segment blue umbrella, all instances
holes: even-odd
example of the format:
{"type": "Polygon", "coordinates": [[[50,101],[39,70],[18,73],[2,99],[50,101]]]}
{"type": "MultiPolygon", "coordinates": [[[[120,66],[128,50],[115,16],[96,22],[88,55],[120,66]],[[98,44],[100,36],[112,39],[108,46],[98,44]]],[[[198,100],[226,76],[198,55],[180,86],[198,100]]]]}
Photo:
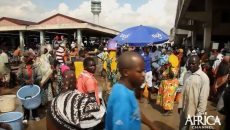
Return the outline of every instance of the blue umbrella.
{"type": "Polygon", "coordinates": [[[162,43],[169,40],[168,35],[164,33],[164,32],[159,29],[153,27],[145,26],[139,25],[141,26],[137,26],[129,28],[123,31],[114,38],[112,39],[116,41],[117,41],[118,44],[121,45],[127,44],[131,46],[145,46],[151,44],[155,44],[162,43]]]}

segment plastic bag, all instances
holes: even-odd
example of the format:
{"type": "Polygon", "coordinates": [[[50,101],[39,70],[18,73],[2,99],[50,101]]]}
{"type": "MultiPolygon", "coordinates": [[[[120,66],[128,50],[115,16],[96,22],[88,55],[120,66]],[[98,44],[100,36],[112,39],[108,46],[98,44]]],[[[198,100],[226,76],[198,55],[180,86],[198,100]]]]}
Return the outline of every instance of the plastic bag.
{"type": "Polygon", "coordinates": [[[42,77],[43,75],[44,77],[51,68],[51,64],[50,66],[49,61],[48,59],[45,55],[41,55],[40,60],[40,65],[39,65],[41,73],[42,73],[42,77]]]}
{"type": "Polygon", "coordinates": [[[143,95],[145,98],[148,98],[149,94],[148,87],[146,83],[145,85],[143,95]]]}
{"type": "Polygon", "coordinates": [[[42,76],[41,85],[44,85],[46,83],[53,72],[52,68],[51,70],[51,64],[50,66],[49,61],[46,55],[41,55],[39,63],[38,63],[40,71],[42,76]]]}

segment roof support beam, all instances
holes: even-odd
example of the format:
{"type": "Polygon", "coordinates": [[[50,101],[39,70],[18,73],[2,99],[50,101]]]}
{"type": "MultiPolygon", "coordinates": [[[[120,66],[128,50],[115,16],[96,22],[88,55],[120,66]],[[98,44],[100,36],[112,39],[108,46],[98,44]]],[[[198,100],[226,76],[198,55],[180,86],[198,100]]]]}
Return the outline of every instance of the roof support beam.
{"type": "Polygon", "coordinates": [[[187,10],[191,1],[192,0],[178,0],[181,2],[179,3],[181,7],[178,9],[177,16],[178,16],[176,21],[176,25],[175,23],[176,27],[177,27],[183,17],[184,17],[185,13],[187,10]]]}
{"type": "Polygon", "coordinates": [[[187,12],[185,16],[185,18],[191,19],[194,20],[203,22],[207,22],[208,18],[209,20],[207,12],[187,12]]]}
{"type": "Polygon", "coordinates": [[[178,29],[182,29],[192,31],[196,29],[194,25],[178,25],[178,29]]]}

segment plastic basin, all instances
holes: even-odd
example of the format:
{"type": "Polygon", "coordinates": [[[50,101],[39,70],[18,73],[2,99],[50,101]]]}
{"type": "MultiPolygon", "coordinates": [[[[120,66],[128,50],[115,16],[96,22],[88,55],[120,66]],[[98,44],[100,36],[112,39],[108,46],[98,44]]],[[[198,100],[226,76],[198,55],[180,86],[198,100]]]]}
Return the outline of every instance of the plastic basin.
{"type": "Polygon", "coordinates": [[[41,91],[39,86],[37,85],[28,85],[21,87],[17,92],[17,96],[21,101],[23,105],[26,109],[35,109],[40,106],[41,102],[41,96],[40,91],[41,91]]]}
{"type": "MultiPolygon", "coordinates": [[[[23,126],[22,121],[23,114],[20,112],[6,112],[8,113],[1,114],[0,117],[0,122],[8,124],[11,126],[12,130],[23,130],[23,126]]],[[[0,130],[6,130],[1,128],[0,128],[0,130]]]]}

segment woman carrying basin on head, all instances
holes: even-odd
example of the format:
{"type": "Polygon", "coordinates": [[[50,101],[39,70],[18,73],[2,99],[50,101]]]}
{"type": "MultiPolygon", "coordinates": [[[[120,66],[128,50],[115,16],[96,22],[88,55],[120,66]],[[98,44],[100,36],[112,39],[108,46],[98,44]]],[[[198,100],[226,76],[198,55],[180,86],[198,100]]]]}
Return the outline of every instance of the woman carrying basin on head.
{"type": "MultiPolygon", "coordinates": [[[[33,59],[34,61],[34,57],[33,53],[29,52],[30,51],[25,51],[23,55],[24,56],[23,63],[20,65],[19,70],[17,74],[18,78],[19,81],[21,86],[28,85],[34,85],[32,84],[40,85],[40,82],[42,78],[41,73],[38,66],[34,64],[33,59]]],[[[29,119],[30,115],[30,111],[23,106],[22,107],[24,111],[24,114],[23,123],[27,123],[29,119]]],[[[32,117],[37,121],[41,120],[40,119],[39,117],[36,109],[33,109],[32,112],[32,117]]]]}
{"type": "Polygon", "coordinates": [[[94,94],[85,94],[75,89],[76,85],[76,78],[74,70],[72,70],[73,66],[69,67],[65,65],[61,65],[61,69],[63,80],[63,85],[61,89],[61,93],[55,98],[52,101],[47,113],[47,130],[68,130],[72,129],[77,130],[87,129],[94,130],[99,130],[104,129],[101,127],[101,123],[105,112],[105,110],[97,104],[97,101],[94,94]]]}

